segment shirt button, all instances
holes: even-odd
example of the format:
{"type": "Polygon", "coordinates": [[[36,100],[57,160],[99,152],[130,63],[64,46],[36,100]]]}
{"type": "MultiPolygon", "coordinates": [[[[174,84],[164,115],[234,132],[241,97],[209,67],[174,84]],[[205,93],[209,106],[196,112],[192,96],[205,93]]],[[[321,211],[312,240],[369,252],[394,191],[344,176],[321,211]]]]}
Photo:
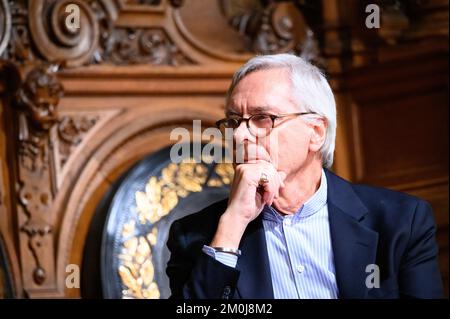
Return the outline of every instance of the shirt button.
{"type": "Polygon", "coordinates": [[[231,287],[229,286],[225,286],[223,292],[222,298],[225,299],[229,299],[231,292],[231,287]]]}
{"type": "Polygon", "coordinates": [[[305,268],[303,265],[298,265],[297,267],[297,271],[300,273],[304,272],[305,268]]]}

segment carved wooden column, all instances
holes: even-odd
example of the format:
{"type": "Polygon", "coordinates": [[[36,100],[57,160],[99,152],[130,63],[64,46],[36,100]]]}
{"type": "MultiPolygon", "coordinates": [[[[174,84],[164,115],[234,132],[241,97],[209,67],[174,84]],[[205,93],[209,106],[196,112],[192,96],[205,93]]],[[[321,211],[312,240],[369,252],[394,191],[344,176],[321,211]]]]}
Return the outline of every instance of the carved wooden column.
{"type": "MultiPolygon", "coordinates": [[[[5,66],[4,74],[8,85],[7,92],[10,110],[5,113],[5,121],[12,121],[8,135],[14,137],[15,141],[8,141],[11,150],[8,155],[9,167],[16,168],[8,174],[11,181],[8,195],[14,194],[11,206],[7,208],[12,220],[10,225],[15,225],[18,242],[17,257],[20,261],[21,281],[28,296],[48,296],[57,295],[55,250],[57,246],[58,228],[58,216],[53,207],[53,202],[58,192],[58,175],[66,158],[60,154],[60,150],[70,150],[70,144],[78,142],[64,129],[73,124],[68,118],[58,116],[58,103],[63,94],[63,87],[57,76],[59,66],[74,67],[92,61],[99,39],[99,23],[93,9],[84,1],[19,1],[11,2],[9,7],[5,0],[1,2],[0,18],[0,47],[5,66]],[[76,30],[68,29],[64,22],[65,7],[69,2],[77,5],[81,10],[81,21],[84,27],[76,30]]],[[[85,125],[81,124],[80,130],[85,129],[85,125]]],[[[17,296],[23,295],[19,290],[17,296]]]]}
{"type": "Polygon", "coordinates": [[[57,120],[57,106],[63,92],[62,87],[52,72],[50,68],[39,67],[30,71],[17,93],[16,107],[20,108],[16,114],[18,122],[18,186],[17,191],[19,202],[17,209],[18,215],[18,224],[20,232],[21,259],[34,262],[23,264],[23,280],[28,288],[32,289],[37,286],[50,289],[54,280],[54,240],[53,216],[51,214],[51,204],[57,190],[55,181],[54,152],[54,143],[52,142],[57,120]]]}

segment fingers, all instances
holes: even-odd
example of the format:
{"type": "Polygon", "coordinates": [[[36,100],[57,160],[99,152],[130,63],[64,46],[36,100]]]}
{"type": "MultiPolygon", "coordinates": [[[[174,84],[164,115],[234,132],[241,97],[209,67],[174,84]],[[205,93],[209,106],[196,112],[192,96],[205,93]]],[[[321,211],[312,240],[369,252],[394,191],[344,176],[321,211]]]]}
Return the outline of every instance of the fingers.
{"type": "Polygon", "coordinates": [[[265,204],[270,205],[272,205],[275,195],[278,191],[278,185],[276,176],[273,176],[273,175],[269,178],[269,182],[264,185],[264,188],[266,196],[265,204]]]}
{"type": "Polygon", "coordinates": [[[255,187],[255,196],[259,197],[260,195],[262,204],[272,205],[275,199],[280,196],[280,188],[284,188],[284,180],[286,176],[285,172],[277,171],[273,165],[267,161],[258,159],[246,162],[245,164],[240,164],[236,166],[235,178],[236,186],[241,185],[246,185],[255,187]],[[267,176],[268,181],[261,185],[260,179],[263,173],[267,176]]]}
{"type": "Polygon", "coordinates": [[[279,192],[281,185],[282,180],[279,174],[273,166],[274,165],[268,164],[270,165],[264,165],[259,167],[257,171],[259,171],[259,177],[263,173],[268,176],[268,182],[263,184],[264,194],[263,199],[265,204],[272,205],[274,200],[279,197],[279,192]]]}

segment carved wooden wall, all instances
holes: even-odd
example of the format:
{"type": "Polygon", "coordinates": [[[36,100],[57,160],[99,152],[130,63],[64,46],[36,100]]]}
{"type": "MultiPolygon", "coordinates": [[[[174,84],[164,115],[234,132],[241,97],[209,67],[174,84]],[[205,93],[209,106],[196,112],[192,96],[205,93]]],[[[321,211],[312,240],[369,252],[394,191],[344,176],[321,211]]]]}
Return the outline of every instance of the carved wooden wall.
{"type": "Polygon", "coordinates": [[[364,27],[366,1],[278,1],[124,0],[70,1],[62,0],[8,1],[0,0],[0,234],[5,246],[15,297],[80,297],[80,290],[65,288],[66,264],[81,264],[87,232],[101,198],[119,176],[139,160],[174,142],[169,138],[172,127],[181,126],[192,129],[192,119],[200,119],[205,128],[222,116],[224,95],[234,70],[254,53],[295,52],[321,65],[326,71],[336,93],[339,116],[335,171],[347,178],[409,192],[429,200],[434,208],[437,223],[442,273],[448,283],[448,1],[380,1],[384,26],[377,30],[364,27]],[[80,29],[72,29],[65,24],[66,6],[75,3],[80,9],[80,29]]]}

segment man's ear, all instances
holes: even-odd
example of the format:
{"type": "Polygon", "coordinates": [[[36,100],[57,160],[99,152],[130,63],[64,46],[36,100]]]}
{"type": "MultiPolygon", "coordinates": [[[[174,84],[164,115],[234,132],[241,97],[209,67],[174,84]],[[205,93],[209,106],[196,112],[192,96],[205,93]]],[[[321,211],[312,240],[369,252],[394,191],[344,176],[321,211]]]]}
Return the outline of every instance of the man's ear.
{"type": "Polygon", "coordinates": [[[328,124],[325,118],[318,118],[316,119],[315,119],[310,123],[311,129],[310,147],[310,151],[314,152],[318,152],[324,143],[325,141],[327,129],[328,124]]]}

